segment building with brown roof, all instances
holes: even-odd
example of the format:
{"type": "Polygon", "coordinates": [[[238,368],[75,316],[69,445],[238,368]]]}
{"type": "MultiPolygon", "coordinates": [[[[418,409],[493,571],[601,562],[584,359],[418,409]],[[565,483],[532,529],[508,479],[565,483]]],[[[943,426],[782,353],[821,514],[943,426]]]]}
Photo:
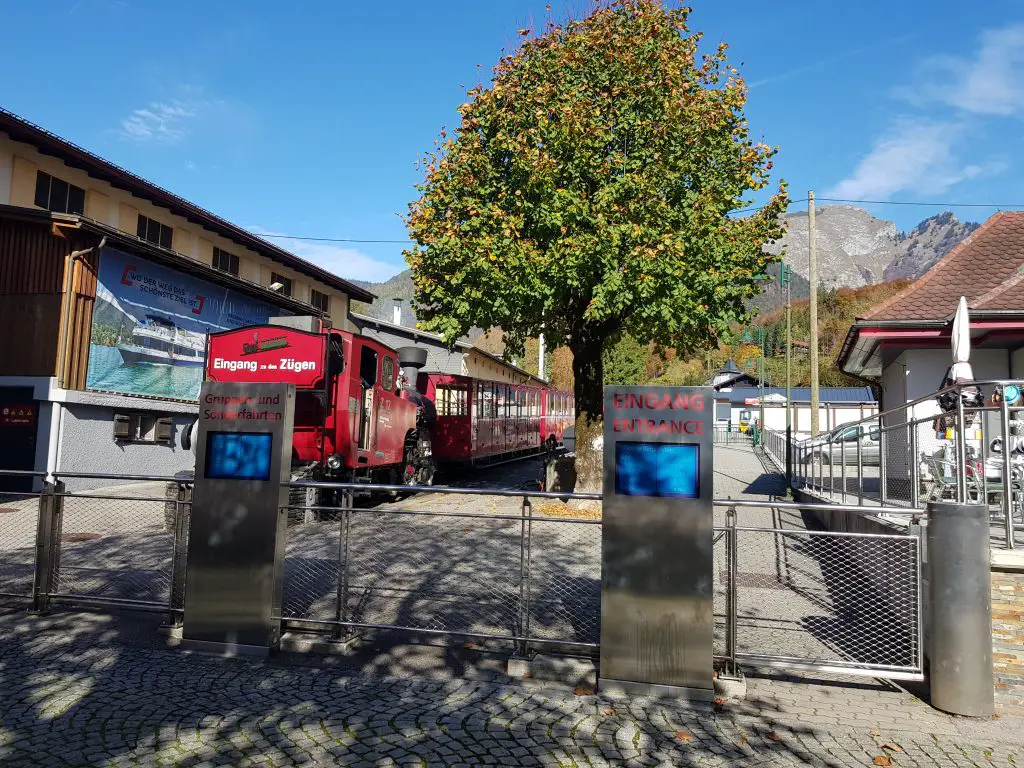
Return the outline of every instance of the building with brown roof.
{"type": "Polygon", "coordinates": [[[882,383],[882,407],[886,410],[925,396],[939,388],[951,361],[951,326],[960,296],[966,297],[970,315],[972,369],[977,380],[1024,378],[1024,212],[999,212],[992,217],[909,286],[858,319],[850,329],[837,362],[845,373],[882,383]]]}
{"type": "MultiPolygon", "coordinates": [[[[183,426],[194,421],[205,356],[205,333],[261,322],[280,315],[315,315],[347,330],[356,330],[349,316],[350,300],[373,301],[373,294],[158,186],[0,108],[0,346],[0,469],[42,472],[170,474],[191,467],[194,457],[175,438],[183,426]]],[[[30,487],[31,477],[0,474],[0,491],[30,487]]]]}

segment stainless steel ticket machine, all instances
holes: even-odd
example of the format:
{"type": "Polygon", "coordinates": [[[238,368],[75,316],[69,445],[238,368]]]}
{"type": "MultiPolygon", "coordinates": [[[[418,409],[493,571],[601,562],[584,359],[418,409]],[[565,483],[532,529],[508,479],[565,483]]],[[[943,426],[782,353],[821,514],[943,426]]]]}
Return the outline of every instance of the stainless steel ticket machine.
{"type": "Polygon", "coordinates": [[[713,389],[706,387],[606,387],[604,399],[604,452],[600,687],[636,693],[677,695],[696,700],[713,700],[713,389]]]}
{"type": "Polygon", "coordinates": [[[200,391],[198,427],[196,437],[196,466],[189,534],[182,647],[213,652],[264,655],[279,641],[282,568],[287,522],[286,506],[290,473],[295,392],[294,384],[270,384],[204,382],[200,391]]]}

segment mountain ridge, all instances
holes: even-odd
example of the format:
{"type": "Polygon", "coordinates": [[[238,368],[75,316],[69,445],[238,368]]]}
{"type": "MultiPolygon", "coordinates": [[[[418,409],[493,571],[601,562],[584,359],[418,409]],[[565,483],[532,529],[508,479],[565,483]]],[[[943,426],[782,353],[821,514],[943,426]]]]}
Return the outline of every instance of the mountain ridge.
{"type": "MultiPolygon", "coordinates": [[[[924,219],[909,231],[899,232],[894,222],[877,218],[864,209],[847,205],[818,207],[815,224],[820,289],[854,288],[902,279],[915,279],[925,272],[954,247],[972,234],[981,225],[974,222],[961,222],[953,212],[945,211],[924,219]]],[[[809,295],[808,217],[806,211],[786,213],[787,235],[765,248],[772,254],[785,253],[785,261],[792,267],[793,277],[791,295],[793,299],[806,299],[809,295]]],[[[393,320],[393,299],[402,299],[402,324],[415,326],[416,316],[412,306],[413,288],[411,270],[406,269],[384,282],[351,281],[378,296],[372,304],[353,302],[353,310],[389,321],[393,320]]],[[[767,312],[785,303],[786,290],[777,285],[778,264],[769,267],[770,282],[765,283],[762,293],[750,303],[762,313],[767,312]]]]}

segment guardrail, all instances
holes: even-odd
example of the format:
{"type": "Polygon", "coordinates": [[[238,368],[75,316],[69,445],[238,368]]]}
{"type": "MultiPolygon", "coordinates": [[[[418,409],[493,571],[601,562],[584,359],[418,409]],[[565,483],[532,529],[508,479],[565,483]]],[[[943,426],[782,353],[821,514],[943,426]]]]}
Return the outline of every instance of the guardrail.
{"type": "MultiPolygon", "coordinates": [[[[338,640],[369,631],[394,631],[418,635],[448,635],[513,644],[521,653],[545,647],[572,653],[595,654],[600,638],[601,518],[559,505],[556,517],[543,505],[567,500],[598,502],[602,495],[514,490],[292,482],[293,502],[281,508],[289,518],[284,557],[282,619],[287,628],[322,632],[338,640]],[[355,495],[366,491],[379,495],[365,504],[355,495]]],[[[834,533],[816,528],[816,516],[863,507],[852,505],[723,499],[715,500],[714,579],[715,658],[726,671],[741,664],[915,679],[921,675],[921,581],[919,539],[915,536],[834,533]]],[[[93,478],[124,481],[114,490],[67,492],[60,478],[39,492],[0,496],[0,594],[41,611],[55,603],[161,612],[174,624],[182,622],[192,483],[180,479],[150,475],[104,475],[93,478]]],[[[878,507],[892,516],[918,514],[907,508],[878,507]]]]}
{"type": "MultiPolygon", "coordinates": [[[[1024,545],[1024,406],[1019,397],[1009,403],[1005,394],[1009,388],[1024,389],[1024,382],[1001,380],[949,387],[865,419],[845,424],[820,437],[789,441],[791,482],[794,488],[802,489],[824,498],[866,506],[884,506],[922,509],[928,501],[980,502],[988,505],[992,522],[992,546],[1011,549],[1024,545]],[[974,405],[967,399],[972,387],[980,391],[982,405],[974,405]],[[939,406],[939,397],[952,404],[945,412],[939,406]]],[[[781,469],[786,469],[786,436],[780,432],[767,430],[763,448],[781,469]]]]}

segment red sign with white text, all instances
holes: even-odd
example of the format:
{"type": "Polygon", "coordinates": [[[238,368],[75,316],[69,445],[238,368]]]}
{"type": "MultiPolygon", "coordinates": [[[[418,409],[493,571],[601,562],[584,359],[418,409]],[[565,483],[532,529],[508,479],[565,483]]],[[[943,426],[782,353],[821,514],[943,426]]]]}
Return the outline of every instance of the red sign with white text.
{"type": "Polygon", "coordinates": [[[312,388],[321,383],[324,376],[327,336],[272,325],[259,325],[210,334],[206,365],[206,377],[209,381],[266,383],[277,382],[295,384],[297,388],[312,388]]]}

